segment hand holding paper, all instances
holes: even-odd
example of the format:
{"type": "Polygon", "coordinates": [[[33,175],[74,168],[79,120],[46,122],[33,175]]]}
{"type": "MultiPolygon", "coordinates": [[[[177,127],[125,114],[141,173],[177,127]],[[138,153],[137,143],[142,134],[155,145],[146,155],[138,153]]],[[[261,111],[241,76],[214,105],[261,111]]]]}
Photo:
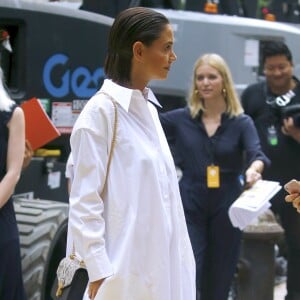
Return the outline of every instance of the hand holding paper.
{"type": "Polygon", "coordinates": [[[269,201],[281,188],[279,182],[262,180],[258,180],[252,187],[244,191],[229,208],[229,216],[233,226],[238,228],[242,230],[248,225],[257,217],[267,210],[271,205],[269,201]]]}

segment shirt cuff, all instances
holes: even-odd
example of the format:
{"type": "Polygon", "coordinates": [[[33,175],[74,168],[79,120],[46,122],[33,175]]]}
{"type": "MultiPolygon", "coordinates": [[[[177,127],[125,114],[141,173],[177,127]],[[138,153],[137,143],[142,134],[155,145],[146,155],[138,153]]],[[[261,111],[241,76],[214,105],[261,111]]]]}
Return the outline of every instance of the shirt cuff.
{"type": "Polygon", "coordinates": [[[89,281],[91,282],[104,278],[106,278],[113,275],[114,273],[113,267],[105,251],[103,251],[103,253],[96,255],[98,256],[93,256],[84,260],[88,273],[89,277],[89,281]]]}

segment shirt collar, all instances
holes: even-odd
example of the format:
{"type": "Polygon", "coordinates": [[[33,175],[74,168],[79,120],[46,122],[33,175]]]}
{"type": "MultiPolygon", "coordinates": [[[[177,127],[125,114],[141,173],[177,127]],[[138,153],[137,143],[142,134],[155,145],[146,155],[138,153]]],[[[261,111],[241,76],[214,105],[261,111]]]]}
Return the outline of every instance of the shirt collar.
{"type": "Polygon", "coordinates": [[[147,94],[145,98],[152,103],[157,106],[161,108],[163,107],[161,105],[155,96],[151,89],[146,87],[144,91],[145,92],[146,90],[147,94]]]}
{"type": "Polygon", "coordinates": [[[102,91],[108,94],[118,103],[128,112],[131,100],[134,94],[139,94],[147,100],[160,107],[162,107],[161,106],[159,102],[150,88],[145,88],[143,92],[136,90],[130,89],[119,85],[115,83],[111,80],[109,79],[105,79],[103,84],[101,88],[102,91]]]}

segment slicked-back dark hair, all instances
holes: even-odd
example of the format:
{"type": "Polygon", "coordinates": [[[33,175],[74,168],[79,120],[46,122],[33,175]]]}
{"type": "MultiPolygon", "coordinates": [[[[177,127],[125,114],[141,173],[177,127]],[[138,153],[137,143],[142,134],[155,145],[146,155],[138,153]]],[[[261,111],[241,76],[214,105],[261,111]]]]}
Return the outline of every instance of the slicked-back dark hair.
{"type": "Polygon", "coordinates": [[[162,14],[151,9],[143,7],[133,7],[120,12],[116,18],[110,30],[108,41],[108,51],[105,62],[104,70],[107,77],[120,84],[125,84],[130,82],[131,69],[131,65],[133,54],[132,49],[133,45],[136,41],[140,41],[147,46],[151,45],[153,41],[157,40],[160,36],[165,27],[169,22],[167,18],[162,14]]]}
{"type": "Polygon", "coordinates": [[[284,43],[280,41],[267,41],[269,42],[265,42],[262,51],[262,63],[264,64],[267,58],[270,57],[280,55],[284,55],[292,64],[292,55],[290,50],[285,43],[284,43]]]}

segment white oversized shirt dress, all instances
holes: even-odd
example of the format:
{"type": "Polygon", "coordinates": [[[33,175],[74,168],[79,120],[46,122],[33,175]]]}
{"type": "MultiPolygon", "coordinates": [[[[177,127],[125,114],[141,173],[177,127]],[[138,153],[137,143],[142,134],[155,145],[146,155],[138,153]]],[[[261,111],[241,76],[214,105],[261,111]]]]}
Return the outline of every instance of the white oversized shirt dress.
{"type": "Polygon", "coordinates": [[[100,91],[90,99],[77,119],[70,139],[73,159],[74,176],[70,196],[69,230],[76,250],[83,259],[87,267],[90,281],[106,278],[97,293],[96,300],[195,300],[195,266],[193,254],[187,231],[174,163],[153,102],[159,104],[149,88],[143,92],[122,87],[106,79],[100,91]],[[104,184],[112,136],[114,120],[114,109],[110,97],[116,101],[118,108],[117,138],[105,189],[104,184]]]}

